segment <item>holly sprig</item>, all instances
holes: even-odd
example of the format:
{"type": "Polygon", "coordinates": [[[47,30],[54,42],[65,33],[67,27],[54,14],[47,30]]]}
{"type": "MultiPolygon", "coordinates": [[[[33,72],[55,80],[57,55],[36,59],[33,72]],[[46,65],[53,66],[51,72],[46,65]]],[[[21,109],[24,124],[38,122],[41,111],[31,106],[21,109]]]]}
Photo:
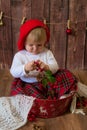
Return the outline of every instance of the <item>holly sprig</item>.
{"type": "Polygon", "coordinates": [[[42,83],[44,86],[45,87],[46,87],[48,83],[54,83],[55,82],[55,78],[50,70],[46,70],[45,72],[44,70],[44,76],[42,78],[42,83]]]}
{"type": "Polygon", "coordinates": [[[40,73],[40,75],[42,71],[43,73],[41,76],[42,80],[42,84],[45,86],[49,83],[47,82],[54,83],[55,81],[55,79],[51,71],[50,70],[46,70],[42,69],[37,61],[34,62],[36,66],[36,70],[41,72],[40,73]]]}
{"type": "Polygon", "coordinates": [[[56,80],[51,71],[49,70],[45,70],[40,68],[40,66],[38,62],[35,62],[36,68],[36,70],[40,72],[38,76],[37,77],[38,81],[41,81],[44,87],[50,86],[50,88],[47,94],[49,96],[47,97],[53,98],[54,96],[54,91],[53,87],[52,87],[56,80]]]}

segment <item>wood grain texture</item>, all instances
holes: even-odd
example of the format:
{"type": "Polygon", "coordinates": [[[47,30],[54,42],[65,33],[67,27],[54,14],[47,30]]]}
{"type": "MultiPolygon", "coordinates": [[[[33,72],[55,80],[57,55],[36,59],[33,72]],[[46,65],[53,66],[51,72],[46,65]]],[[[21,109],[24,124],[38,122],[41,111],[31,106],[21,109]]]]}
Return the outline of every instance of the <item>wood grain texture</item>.
{"type": "Polygon", "coordinates": [[[87,0],[7,0],[6,2],[3,0],[0,4],[0,12],[1,10],[4,12],[4,16],[8,16],[8,19],[7,17],[3,17],[4,26],[0,26],[0,66],[2,62],[4,64],[11,65],[12,58],[17,51],[17,43],[19,35],[19,31],[21,24],[22,19],[23,17],[27,17],[27,19],[38,19],[42,20],[46,19],[50,30],[50,41],[48,45],[48,47],[52,50],[57,61],[60,67],[60,68],[77,69],[87,69],[87,33],[86,29],[87,23],[86,24],[87,18],[87,0]],[[67,24],[67,20],[70,19],[71,23],[71,27],[73,31],[72,35],[68,35],[66,34],[67,24]]]}
{"type": "Polygon", "coordinates": [[[18,48],[17,47],[17,43],[19,35],[19,34],[21,23],[23,16],[23,11],[22,4],[23,4],[20,0],[16,1],[18,0],[12,0],[11,3],[11,10],[12,24],[12,42],[13,48],[12,52],[13,50],[13,55],[16,53],[18,48]]]}
{"type": "Polygon", "coordinates": [[[12,34],[11,25],[11,19],[9,19],[5,16],[11,17],[11,10],[10,1],[8,0],[6,2],[2,1],[0,3],[0,11],[2,11],[4,16],[6,17],[2,18],[3,24],[3,26],[0,26],[0,65],[2,62],[3,65],[7,65],[5,64],[10,65],[11,63],[13,54],[12,56],[12,43],[11,45],[12,41],[11,32],[12,34]]]}
{"type": "Polygon", "coordinates": [[[81,68],[84,69],[84,54],[86,57],[85,53],[86,55],[85,50],[85,37],[86,33],[85,35],[86,29],[86,21],[87,15],[86,11],[87,5],[87,1],[85,0],[81,1],[83,0],[80,1],[73,0],[69,1],[69,18],[71,21],[71,26],[73,33],[72,35],[68,36],[68,40],[67,55],[67,68],[74,69],[72,68],[81,69],[81,68]]]}
{"type": "Polygon", "coordinates": [[[42,20],[46,19],[49,23],[50,12],[49,11],[50,5],[49,4],[50,0],[39,0],[35,1],[37,0],[32,0],[32,4],[31,13],[31,18],[35,19],[36,18],[42,20]]]}
{"type": "MultiPolygon", "coordinates": [[[[84,59],[84,69],[86,69],[87,71],[87,20],[86,23],[86,29],[85,34],[86,32],[85,39],[85,46],[84,44],[85,48],[84,59]]],[[[87,19],[87,18],[86,17],[86,19],[87,19]]]]}
{"type": "Polygon", "coordinates": [[[66,28],[66,23],[68,15],[67,11],[68,9],[68,1],[64,0],[51,0],[50,5],[50,23],[54,23],[50,25],[51,38],[50,39],[50,45],[56,59],[57,59],[58,63],[61,68],[65,68],[66,64],[66,48],[67,44],[66,31],[65,32],[66,28]]]}
{"type": "Polygon", "coordinates": [[[33,124],[37,124],[38,126],[38,123],[40,127],[43,121],[46,129],[43,130],[87,130],[87,126],[86,119],[87,121],[87,116],[78,115],[74,114],[70,114],[62,116],[61,116],[56,118],[50,119],[37,119],[37,121],[32,123],[29,123],[29,122],[24,126],[19,129],[20,130],[32,130],[32,126],[33,124]]]}

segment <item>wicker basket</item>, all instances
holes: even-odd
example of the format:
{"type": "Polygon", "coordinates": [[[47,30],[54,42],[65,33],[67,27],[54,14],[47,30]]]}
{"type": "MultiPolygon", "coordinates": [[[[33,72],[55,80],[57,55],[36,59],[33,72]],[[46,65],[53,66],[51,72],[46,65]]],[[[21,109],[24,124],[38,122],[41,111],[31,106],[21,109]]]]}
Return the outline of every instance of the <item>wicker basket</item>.
{"type": "Polygon", "coordinates": [[[53,100],[45,99],[36,99],[33,106],[32,107],[32,108],[29,115],[33,115],[32,114],[39,118],[51,118],[59,116],[65,113],[68,109],[70,105],[73,95],[74,94],[70,94],[65,98],[53,100]]]}

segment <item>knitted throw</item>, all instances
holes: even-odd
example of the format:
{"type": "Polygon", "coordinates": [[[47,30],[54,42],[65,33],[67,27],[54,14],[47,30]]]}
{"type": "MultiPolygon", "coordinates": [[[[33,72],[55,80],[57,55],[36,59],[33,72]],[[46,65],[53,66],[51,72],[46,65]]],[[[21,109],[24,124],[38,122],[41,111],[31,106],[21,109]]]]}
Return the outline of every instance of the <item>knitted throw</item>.
{"type": "Polygon", "coordinates": [[[0,100],[0,130],[15,130],[24,125],[27,121],[27,117],[30,110],[33,104],[33,102],[35,99],[35,98],[23,95],[15,95],[17,96],[7,97],[1,97],[0,100]]]}

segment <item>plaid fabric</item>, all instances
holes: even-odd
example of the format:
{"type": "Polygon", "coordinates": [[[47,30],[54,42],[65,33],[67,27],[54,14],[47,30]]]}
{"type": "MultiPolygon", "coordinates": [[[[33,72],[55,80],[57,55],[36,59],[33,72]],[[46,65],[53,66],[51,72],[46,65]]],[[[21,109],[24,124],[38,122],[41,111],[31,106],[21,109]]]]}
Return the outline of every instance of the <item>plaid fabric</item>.
{"type": "Polygon", "coordinates": [[[43,87],[41,83],[37,82],[38,83],[28,83],[24,82],[19,78],[15,78],[13,82],[12,81],[11,90],[10,96],[11,95],[24,94],[28,96],[32,96],[38,98],[45,98],[46,96],[46,92],[47,90],[43,87]]]}
{"type": "Polygon", "coordinates": [[[57,97],[59,97],[66,93],[70,93],[72,91],[76,91],[77,89],[77,81],[78,81],[76,77],[68,70],[66,69],[62,69],[58,70],[59,71],[55,74],[56,80],[55,84],[54,82],[55,88],[55,93],[57,97]]]}
{"type": "Polygon", "coordinates": [[[73,90],[76,90],[77,88],[77,80],[75,76],[68,70],[64,69],[60,69],[54,76],[55,76],[56,80],[54,84],[48,84],[46,88],[43,86],[41,82],[33,83],[28,83],[24,82],[19,78],[15,78],[12,84],[11,89],[11,95],[22,94],[29,95],[27,96],[32,96],[38,98],[46,98],[47,96],[47,92],[49,92],[51,88],[52,89],[54,90],[54,93],[57,98],[61,96],[66,93],[68,93],[73,90]]]}

